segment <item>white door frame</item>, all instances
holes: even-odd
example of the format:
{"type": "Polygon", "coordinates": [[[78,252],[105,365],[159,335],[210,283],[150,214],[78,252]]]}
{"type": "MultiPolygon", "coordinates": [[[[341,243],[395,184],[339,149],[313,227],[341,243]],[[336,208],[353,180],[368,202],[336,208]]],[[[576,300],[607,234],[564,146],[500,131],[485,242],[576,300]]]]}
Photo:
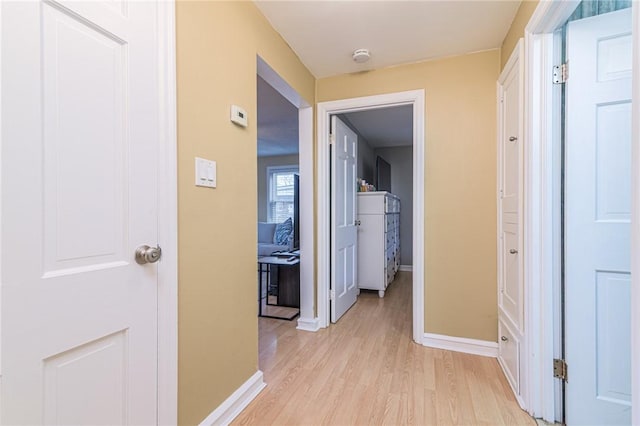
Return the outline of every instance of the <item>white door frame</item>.
{"type": "MultiPolygon", "coordinates": [[[[558,124],[554,117],[559,117],[559,108],[550,71],[554,65],[554,31],[563,25],[580,2],[579,1],[545,1],[539,3],[525,30],[525,136],[525,220],[524,224],[525,316],[528,360],[525,373],[528,378],[528,399],[525,403],[529,413],[535,417],[540,417],[549,422],[554,422],[557,408],[557,383],[553,377],[552,364],[556,343],[559,308],[557,294],[559,276],[557,266],[561,254],[557,243],[560,231],[557,199],[559,192],[559,161],[555,153],[558,143],[558,124]]],[[[640,357],[640,271],[640,45],[640,31],[634,31],[633,100],[632,205],[632,360],[640,357]]],[[[632,424],[640,424],[640,370],[637,363],[632,363],[632,424]]],[[[640,6],[633,2],[633,28],[640,28],[640,6]]]]}
{"type": "MultiPolygon", "coordinates": [[[[632,227],[631,267],[632,275],[631,304],[631,319],[632,325],[631,330],[632,360],[640,360],[640,221],[640,29],[640,7],[635,1],[632,6],[632,13],[633,17],[632,28],[634,29],[633,38],[632,105],[632,227]]],[[[640,368],[637,362],[632,362],[632,424],[640,424],[640,368]]]]}
{"type": "Polygon", "coordinates": [[[160,73],[159,77],[160,137],[159,145],[158,194],[158,243],[163,249],[163,258],[158,264],[158,396],[158,425],[177,425],[178,417],[178,243],[177,152],[176,58],[175,0],[162,0],[157,2],[158,10],[157,14],[159,49],[158,55],[160,73]]]}
{"type": "Polygon", "coordinates": [[[301,214],[300,215],[300,313],[297,329],[315,331],[319,329],[314,313],[314,246],[314,183],[313,142],[313,108],[261,57],[257,55],[257,74],[298,109],[299,139],[298,153],[299,157],[300,191],[299,200],[301,214]]]}
{"type": "Polygon", "coordinates": [[[329,152],[330,148],[329,135],[330,115],[404,105],[413,105],[413,227],[413,340],[422,345],[424,330],[424,219],[425,117],[425,90],[415,90],[402,92],[324,102],[318,103],[317,128],[317,171],[318,183],[317,187],[318,207],[317,213],[318,227],[317,263],[318,271],[317,287],[318,317],[318,325],[323,328],[329,326],[330,241],[330,197],[329,152]]]}
{"type": "MultiPolygon", "coordinates": [[[[158,357],[157,422],[161,425],[177,424],[178,382],[178,354],[177,239],[177,186],[176,79],[175,6],[174,0],[164,0],[157,3],[157,9],[159,84],[159,108],[158,112],[160,126],[158,146],[159,153],[158,160],[158,244],[163,248],[163,255],[158,267],[158,357]]],[[[0,138],[0,148],[4,141],[0,138]]],[[[0,4],[0,16],[3,11],[0,4]]],[[[0,192],[0,206],[2,197],[0,192]]]]}

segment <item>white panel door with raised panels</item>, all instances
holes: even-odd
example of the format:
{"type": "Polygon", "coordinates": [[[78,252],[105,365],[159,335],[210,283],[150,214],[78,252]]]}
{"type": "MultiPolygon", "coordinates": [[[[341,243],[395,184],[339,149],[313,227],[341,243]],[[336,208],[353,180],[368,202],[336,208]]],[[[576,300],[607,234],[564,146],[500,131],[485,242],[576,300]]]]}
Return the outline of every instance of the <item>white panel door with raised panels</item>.
{"type": "Polygon", "coordinates": [[[498,206],[499,210],[498,249],[498,310],[499,354],[498,359],[517,397],[521,392],[521,344],[524,334],[524,289],[523,285],[521,245],[522,225],[521,214],[522,210],[523,154],[522,130],[523,116],[523,71],[522,60],[523,44],[521,40],[515,48],[498,81],[499,120],[500,124],[498,142],[498,206]]]}
{"type": "Polygon", "coordinates": [[[136,246],[157,244],[157,152],[159,124],[156,7],[154,3],[121,1],[72,2],[39,1],[2,3],[2,180],[2,225],[1,411],[3,424],[156,424],[157,417],[157,264],[138,265],[133,258],[136,246]]]}
{"type": "Polygon", "coordinates": [[[631,193],[631,8],[569,23],[567,30],[567,52],[569,67],[566,104],[567,108],[565,215],[565,341],[568,376],[566,387],[566,424],[631,424],[630,243],[631,193]]]}
{"type": "Polygon", "coordinates": [[[332,236],[331,255],[331,293],[331,321],[335,322],[356,302],[358,293],[357,278],[357,228],[356,224],[357,212],[356,185],[357,150],[357,135],[336,116],[332,116],[332,134],[334,138],[332,156],[331,227],[332,236]]]}

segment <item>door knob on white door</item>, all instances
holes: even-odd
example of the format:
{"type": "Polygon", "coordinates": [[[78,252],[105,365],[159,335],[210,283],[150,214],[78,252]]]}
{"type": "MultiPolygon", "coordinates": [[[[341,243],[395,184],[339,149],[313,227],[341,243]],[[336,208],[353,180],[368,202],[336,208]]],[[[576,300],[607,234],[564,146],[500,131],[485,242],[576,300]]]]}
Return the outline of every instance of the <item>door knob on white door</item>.
{"type": "Polygon", "coordinates": [[[505,342],[509,340],[508,339],[506,336],[501,336],[501,341],[505,342]]]}
{"type": "Polygon", "coordinates": [[[160,259],[162,252],[160,247],[151,247],[147,245],[142,245],[137,248],[135,252],[135,259],[138,264],[155,263],[160,259]]]}
{"type": "Polygon", "coordinates": [[[509,252],[511,254],[517,254],[518,252],[518,250],[516,249],[510,249],[509,252]]]}

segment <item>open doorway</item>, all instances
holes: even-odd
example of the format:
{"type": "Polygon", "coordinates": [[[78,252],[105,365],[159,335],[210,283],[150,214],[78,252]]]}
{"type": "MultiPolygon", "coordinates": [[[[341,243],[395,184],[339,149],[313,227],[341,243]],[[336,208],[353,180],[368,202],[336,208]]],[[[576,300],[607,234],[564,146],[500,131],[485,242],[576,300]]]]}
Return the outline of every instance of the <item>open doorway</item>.
{"type": "MultiPolygon", "coordinates": [[[[422,343],[424,323],[424,267],[424,96],[424,91],[420,90],[327,102],[318,104],[318,150],[317,159],[318,181],[318,317],[320,327],[327,327],[330,319],[331,292],[329,284],[331,280],[332,268],[331,236],[332,230],[331,222],[330,147],[330,117],[338,115],[346,116],[349,121],[353,118],[358,121],[357,113],[393,107],[404,107],[411,108],[411,141],[413,173],[411,179],[412,183],[411,208],[411,223],[413,227],[413,235],[418,237],[412,239],[411,250],[413,317],[413,337],[416,342],[422,343]],[[350,119],[347,114],[354,114],[350,119]]],[[[363,172],[366,168],[364,164],[361,168],[363,172]]]]}
{"type": "Polygon", "coordinates": [[[346,122],[350,124],[362,138],[358,151],[358,178],[374,185],[376,190],[389,192],[397,196],[401,203],[399,218],[399,245],[398,270],[411,272],[413,263],[413,219],[412,215],[413,209],[413,105],[403,105],[399,106],[346,113],[340,115],[346,122]]]}
{"type": "Polygon", "coordinates": [[[282,268],[260,265],[265,270],[256,277],[285,281],[290,284],[286,295],[281,293],[279,302],[277,297],[268,298],[277,294],[276,288],[270,289],[268,283],[261,289],[262,282],[258,279],[258,313],[262,307],[263,294],[265,304],[273,302],[278,315],[293,320],[297,317],[298,328],[313,329],[314,308],[313,291],[308,289],[313,287],[314,255],[313,166],[312,154],[313,144],[313,123],[312,108],[280,75],[258,56],[257,60],[258,126],[258,156],[256,164],[258,168],[258,195],[256,203],[258,222],[277,224],[291,219],[291,229],[283,231],[282,247],[274,248],[276,242],[276,230],[263,229],[265,236],[258,235],[258,243],[261,239],[266,246],[257,250],[258,256],[270,255],[277,250],[291,253],[280,259],[287,268],[282,268]],[[289,310],[278,309],[278,303],[294,308],[289,310]]]}
{"type": "Polygon", "coordinates": [[[258,75],[257,80],[257,213],[258,218],[257,231],[258,244],[257,249],[260,281],[259,316],[292,321],[300,314],[300,263],[299,204],[299,125],[298,108],[281,95],[277,90],[258,75]]]}
{"type": "Polygon", "coordinates": [[[412,236],[411,228],[412,180],[412,146],[413,142],[412,105],[404,105],[335,115],[331,117],[331,137],[332,141],[331,162],[331,286],[330,294],[331,322],[335,323],[355,304],[361,291],[376,291],[380,298],[384,297],[388,286],[394,282],[401,263],[401,253],[405,251],[405,269],[410,269],[412,236]],[[405,226],[405,235],[401,238],[401,224],[405,226]]]}

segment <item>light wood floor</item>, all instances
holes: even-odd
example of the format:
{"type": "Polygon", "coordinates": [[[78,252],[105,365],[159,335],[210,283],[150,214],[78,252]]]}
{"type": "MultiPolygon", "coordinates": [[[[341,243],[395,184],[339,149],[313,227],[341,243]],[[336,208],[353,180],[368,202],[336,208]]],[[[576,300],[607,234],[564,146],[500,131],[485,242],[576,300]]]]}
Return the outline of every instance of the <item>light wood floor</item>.
{"type": "Polygon", "coordinates": [[[259,318],[259,367],[264,373],[267,386],[255,400],[237,417],[233,424],[244,425],[380,425],[535,425],[534,421],[520,409],[498,364],[495,359],[423,347],[413,343],[411,336],[411,273],[401,272],[390,286],[384,299],[380,299],[376,292],[362,292],[357,302],[337,324],[315,333],[295,330],[296,322],[259,318]]]}

